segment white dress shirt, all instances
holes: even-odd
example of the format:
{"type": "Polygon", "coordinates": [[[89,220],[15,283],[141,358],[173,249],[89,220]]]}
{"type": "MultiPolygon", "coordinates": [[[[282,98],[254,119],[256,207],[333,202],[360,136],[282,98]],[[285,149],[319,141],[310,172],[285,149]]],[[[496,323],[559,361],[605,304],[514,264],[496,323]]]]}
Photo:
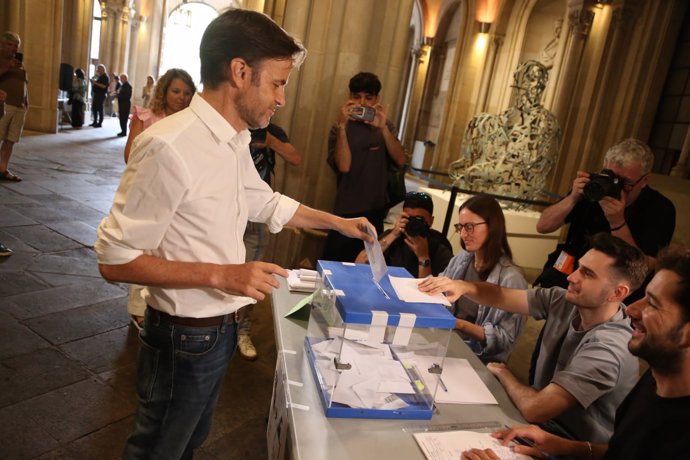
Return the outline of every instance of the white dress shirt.
{"type": "MultiPolygon", "coordinates": [[[[245,260],[244,233],[247,221],[267,223],[271,232],[276,233],[293,217],[299,205],[295,200],[275,192],[259,177],[249,151],[250,134],[246,129],[238,133],[228,122],[199,95],[195,95],[189,108],[165,118],[141,133],[134,142],[132,153],[116,193],[111,211],[98,228],[95,247],[99,263],[109,265],[125,264],[145,253],[168,260],[225,264],[242,264],[245,260]]],[[[196,288],[180,289],[147,287],[145,296],[148,305],[175,316],[202,318],[230,313],[256,300],[246,297],[229,295],[210,288],[196,288]]]]}

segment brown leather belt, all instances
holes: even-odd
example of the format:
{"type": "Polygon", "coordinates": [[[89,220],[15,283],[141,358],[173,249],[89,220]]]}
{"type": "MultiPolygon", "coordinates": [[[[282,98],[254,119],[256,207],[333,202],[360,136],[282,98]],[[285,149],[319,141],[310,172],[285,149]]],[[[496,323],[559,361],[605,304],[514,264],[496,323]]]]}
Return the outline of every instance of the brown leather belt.
{"type": "Polygon", "coordinates": [[[158,316],[161,322],[162,323],[193,327],[208,327],[221,326],[224,324],[234,324],[236,321],[236,316],[235,312],[229,314],[210,317],[200,318],[185,317],[173,316],[161,311],[155,309],[147,305],[147,307],[155,312],[158,316]]]}

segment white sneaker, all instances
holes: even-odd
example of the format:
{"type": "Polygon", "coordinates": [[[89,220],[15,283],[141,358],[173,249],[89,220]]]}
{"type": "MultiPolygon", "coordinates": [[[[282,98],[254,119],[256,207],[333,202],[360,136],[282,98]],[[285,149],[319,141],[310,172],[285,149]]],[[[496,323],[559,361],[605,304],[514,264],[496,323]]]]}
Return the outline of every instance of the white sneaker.
{"type": "Polygon", "coordinates": [[[253,344],[249,335],[245,334],[240,334],[242,335],[238,335],[238,349],[241,356],[245,359],[251,361],[255,360],[257,357],[257,353],[256,349],[253,344]]]}

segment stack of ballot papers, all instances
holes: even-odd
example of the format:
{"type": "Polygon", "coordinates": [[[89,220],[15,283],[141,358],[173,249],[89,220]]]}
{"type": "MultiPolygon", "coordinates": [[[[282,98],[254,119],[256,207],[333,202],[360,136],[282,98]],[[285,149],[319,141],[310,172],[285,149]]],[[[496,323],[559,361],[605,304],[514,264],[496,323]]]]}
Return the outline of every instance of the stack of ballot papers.
{"type": "Polygon", "coordinates": [[[336,337],[313,344],[312,349],[315,356],[315,363],[319,371],[321,385],[332,393],[331,402],[342,404],[355,408],[396,410],[409,405],[397,395],[404,394],[415,394],[415,389],[402,363],[394,358],[388,344],[349,340],[341,337],[336,337]],[[335,369],[335,361],[350,364],[350,368],[346,370],[335,369]]]}
{"type": "Polygon", "coordinates": [[[473,448],[484,449],[491,448],[500,460],[530,460],[531,457],[513,452],[509,446],[503,446],[498,440],[494,438],[488,433],[483,433],[468,431],[447,431],[445,432],[430,432],[416,433],[413,435],[425,456],[429,460],[453,460],[461,458],[462,453],[473,448]]]}
{"type": "Polygon", "coordinates": [[[317,271],[305,269],[297,269],[293,270],[288,270],[288,276],[287,280],[289,291],[306,292],[313,292],[316,288],[317,283],[319,279],[319,275],[317,271]]]}

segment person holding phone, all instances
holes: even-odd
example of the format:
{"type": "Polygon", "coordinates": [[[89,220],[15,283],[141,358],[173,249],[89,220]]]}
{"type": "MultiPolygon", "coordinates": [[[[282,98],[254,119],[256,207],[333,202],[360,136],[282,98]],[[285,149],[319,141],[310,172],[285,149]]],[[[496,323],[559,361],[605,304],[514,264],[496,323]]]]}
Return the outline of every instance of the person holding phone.
{"type": "Polygon", "coordinates": [[[6,94],[4,105],[4,113],[0,119],[0,138],[2,142],[0,149],[0,180],[18,182],[23,180],[7,168],[13,151],[14,144],[18,143],[22,133],[28,106],[28,81],[26,71],[23,66],[23,54],[18,52],[21,40],[18,34],[11,32],[4,32],[0,38],[0,90],[6,94]]]}
{"type": "MultiPolygon", "coordinates": [[[[375,227],[379,235],[383,230],[383,222],[388,210],[387,205],[387,172],[389,161],[400,167],[406,163],[407,158],[403,148],[396,136],[396,128],[388,119],[386,109],[379,102],[379,96],[382,86],[378,77],[374,73],[362,72],[351,78],[349,85],[349,97],[340,109],[337,122],[332,128],[329,136],[327,161],[335,173],[337,180],[337,188],[334,214],[343,217],[366,217],[375,227]]],[[[343,237],[338,233],[330,231],[322,258],[328,260],[353,262],[363,247],[360,240],[343,237]]]]}

